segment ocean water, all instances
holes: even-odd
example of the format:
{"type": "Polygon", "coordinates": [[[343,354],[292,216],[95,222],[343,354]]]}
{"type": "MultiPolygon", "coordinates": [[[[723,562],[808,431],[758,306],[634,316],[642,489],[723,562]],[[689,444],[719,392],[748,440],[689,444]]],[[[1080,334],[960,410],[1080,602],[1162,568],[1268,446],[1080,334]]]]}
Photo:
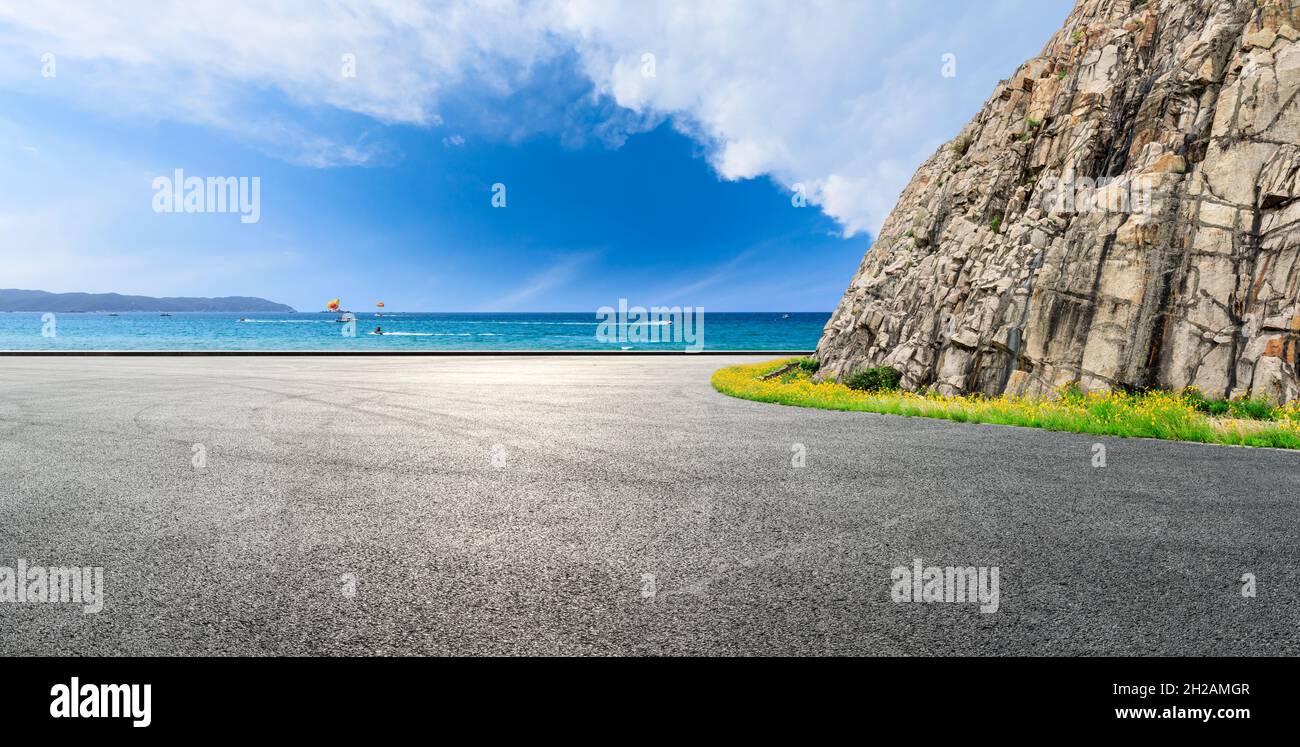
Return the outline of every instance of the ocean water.
{"type": "MultiPolygon", "coordinates": [[[[167,317],[155,312],[121,313],[59,313],[49,320],[39,313],[0,313],[0,350],[121,350],[366,351],[370,352],[427,350],[468,351],[519,350],[680,350],[691,346],[661,326],[655,341],[599,340],[596,334],[601,321],[594,313],[385,313],[377,318],[373,312],[356,314],[355,336],[345,336],[346,325],[336,321],[338,314],[314,313],[176,313],[167,317]],[[371,334],[377,325],[385,334],[371,334]]],[[[703,319],[703,350],[814,350],[830,313],[705,313],[703,319]]]]}

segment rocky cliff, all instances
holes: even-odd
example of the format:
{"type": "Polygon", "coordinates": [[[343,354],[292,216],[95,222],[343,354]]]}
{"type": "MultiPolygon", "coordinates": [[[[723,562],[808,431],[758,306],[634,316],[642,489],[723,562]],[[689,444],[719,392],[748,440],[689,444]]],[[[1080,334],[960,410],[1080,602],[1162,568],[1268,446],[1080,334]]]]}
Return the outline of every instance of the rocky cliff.
{"type": "Polygon", "coordinates": [[[1196,386],[1212,396],[1256,395],[1282,401],[1300,396],[1297,368],[1300,345],[1300,101],[1300,3],[1295,0],[1080,0],[1060,31],[992,95],[975,119],[920,167],[881,229],[824,332],[818,350],[823,376],[839,377],[863,366],[892,365],[903,372],[905,387],[945,392],[1044,394],[1072,380],[1090,389],[1196,386]]]}

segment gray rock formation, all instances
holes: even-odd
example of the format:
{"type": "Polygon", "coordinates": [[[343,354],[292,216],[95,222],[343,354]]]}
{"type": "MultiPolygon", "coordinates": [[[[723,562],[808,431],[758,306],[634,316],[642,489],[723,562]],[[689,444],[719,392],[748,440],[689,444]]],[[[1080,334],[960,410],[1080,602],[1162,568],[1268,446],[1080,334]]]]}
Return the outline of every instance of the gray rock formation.
{"type": "Polygon", "coordinates": [[[838,377],[864,366],[891,365],[903,371],[905,387],[938,391],[1042,395],[1075,380],[1086,390],[1195,386],[1212,396],[1256,395],[1279,401],[1300,396],[1297,372],[1300,343],[1300,110],[1300,4],[1290,0],[1081,0],[1041,53],[1000,85],[975,119],[920,168],[887,219],[825,330],[818,348],[823,376],[838,377]]]}

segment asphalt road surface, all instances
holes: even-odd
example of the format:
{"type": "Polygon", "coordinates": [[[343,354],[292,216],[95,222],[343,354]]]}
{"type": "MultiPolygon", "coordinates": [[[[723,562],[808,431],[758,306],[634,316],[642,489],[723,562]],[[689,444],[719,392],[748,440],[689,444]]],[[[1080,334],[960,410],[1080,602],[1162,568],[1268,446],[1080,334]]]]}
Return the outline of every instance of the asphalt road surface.
{"type": "Polygon", "coordinates": [[[457,654],[1247,655],[1300,653],[1300,454],[1070,434],[769,405],[723,397],[707,383],[713,369],[754,357],[605,358],[556,356],[425,358],[0,358],[0,566],[102,566],[106,604],[94,615],[71,603],[0,603],[0,655],[457,654]],[[895,603],[891,568],[924,565],[998,568],[998,611],[983,614],[978,603],[895,603]],[[1106,466],[1093,467],[1095,443],[1105,444],[1106,466]],[[1243,575],[1254,574],[1254,597],[1243,596],[1243,575]]]}

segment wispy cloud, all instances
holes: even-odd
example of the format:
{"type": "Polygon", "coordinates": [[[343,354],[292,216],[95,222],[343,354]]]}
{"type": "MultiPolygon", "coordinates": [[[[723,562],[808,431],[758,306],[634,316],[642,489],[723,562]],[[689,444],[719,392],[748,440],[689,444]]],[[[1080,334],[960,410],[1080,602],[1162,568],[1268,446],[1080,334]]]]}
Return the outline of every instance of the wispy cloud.
{"type": "Polygon", "coordinates": [[[705,276],[665,294],[664,298],[669,301],[676,302],[685,302],[692,294],[721,282],[735,281],[737,270],[756,254],[757,248],[752,247],[743,251],[724,263],[717,266],[705,276]]]}
{"type": "Polygon", "coordinates": [[[552,290],[562,287],[574,281],[583,268],[599,256],[599,252],[592,251],[567,255],[544,270],[531,276],[523,285],[506,295],[484,306],[481,311],[507,311],[515,309],[526,302],[552,290]]]}

